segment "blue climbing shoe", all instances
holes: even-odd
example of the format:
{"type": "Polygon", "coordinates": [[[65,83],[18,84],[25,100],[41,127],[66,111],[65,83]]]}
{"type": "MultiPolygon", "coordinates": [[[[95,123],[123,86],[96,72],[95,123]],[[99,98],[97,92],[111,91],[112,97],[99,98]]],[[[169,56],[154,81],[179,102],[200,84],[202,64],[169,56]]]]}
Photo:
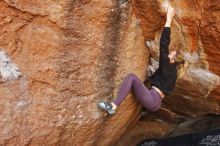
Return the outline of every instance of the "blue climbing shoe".
{"type": "Polygon", "coordinates": [[[116,111],[112,109],[112,104],[108,102],[99,102],[97,105],[99,108],[108,112],[108,114],[112,114],[110,115],[115,114],[116,111]]]}

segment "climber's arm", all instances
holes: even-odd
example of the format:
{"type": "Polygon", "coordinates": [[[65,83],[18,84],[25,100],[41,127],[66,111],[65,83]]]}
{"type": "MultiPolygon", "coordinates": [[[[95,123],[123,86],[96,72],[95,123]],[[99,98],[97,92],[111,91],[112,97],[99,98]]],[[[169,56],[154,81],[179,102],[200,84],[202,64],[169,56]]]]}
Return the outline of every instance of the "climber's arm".
{"type": "Polygon", "coordinates": [[[163,31],[161,35],[160,42],[160,56],[165,55],[167,56],[169,52],[168,49],[170,42],[170,31],[171,33],[170,27],[165,27],[164,26],[163,31]]]}
{"type": "Polygon", "coordinates": [[[169,5],[167,13],[167,17],[165,25],[163,29],[163,31],[161,35],[160,42],[160,59],[167,58],[168,58],[168,54],[169,54],[168,48],[170,43],[170,36],[171,30],[170,28],[174,14],[174,9],[171,5],[170,7],[169,5]]]}

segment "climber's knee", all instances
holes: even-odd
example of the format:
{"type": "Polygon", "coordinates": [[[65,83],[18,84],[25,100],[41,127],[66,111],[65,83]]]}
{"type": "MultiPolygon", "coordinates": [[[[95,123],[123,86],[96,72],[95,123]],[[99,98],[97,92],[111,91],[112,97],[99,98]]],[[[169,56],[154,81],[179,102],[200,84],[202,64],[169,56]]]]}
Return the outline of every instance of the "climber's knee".
{"type": "Polygon", "coordinates": [[[127,78],[136,78],[138,77],[134,74],[133,73],[129,73],[127,76],[127,78]]]}

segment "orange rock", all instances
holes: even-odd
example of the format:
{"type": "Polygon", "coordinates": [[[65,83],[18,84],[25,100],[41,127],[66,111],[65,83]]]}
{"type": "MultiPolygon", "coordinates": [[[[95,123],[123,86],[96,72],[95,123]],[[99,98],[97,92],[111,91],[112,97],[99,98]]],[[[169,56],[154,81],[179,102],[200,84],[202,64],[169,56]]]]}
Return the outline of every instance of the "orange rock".
{"type": "MultiPolygon", "coordinates": [[[[12,0],[2,0],[0,4],[0,46],[18,66],[24,76],[18,80],[0,84],[0,119],[0,145],[111,145],[115,144],[128,127],[136,121],[141,107],[132,96],[128,96],[119,108],[117,114],[112,117],[97,109],[96,103],[101,100],[111,100],[110,95],[116,96],[118,90],[125,75],[129,73],[135,73],[143,80],[149,56],[148,51],[145,47],[145,41],[151,41],[150,53],[154,58],[158,58],[158,52],[160,34],[165,22],[165,9],[164,0],[151,1],[147,0],[137,0],[113,2],[109,0],[76,1],[72,0],[12,0]]],[[[145,132],[145,137],[154,137],[166,135],[167,131],[166,126],[172,127],[179,118],[197,117],[207,114],[220,114],[220,107],[220,90],[219,82],[220,70],[218,66],[220,60],[219,39],[219,19],[218,15],[219,1],[199,0],[172,0],[172,4],[176,7],[177,12],[172,25],[172,39],[170,47],[182,50],[187,63],[185,75],[178,80],[174,94],[165,98],[162,106],[164,110],[158,111],[162,118],[168,120],[163,123],[147,121],[146,127],[150,127],[149,131],[156,133],[145,132]],[[158,126],[163,128],[160,130],[154,129],[158,126]]],[[[142,124],[138,124],[136,131],[140,128],[142,124]]]]}
{"type": "MultiPolygon", "coordinates": [[[[182,50],[182,54],[186,61],[185,73],[182,77],[178,79],[175,91],[172,95],[166,97],[162,105],[162,109],[157,112],[150,115],[160,115],[149,120],[155,120],[159,119],[172,125],[174,121],[178,121],[178,117],[187,121],[189,117],[199,118],[206,114],[219,115],[220,113],[220,71],[219,64],[220,60],[219,25],[219,11],[220,1],[203,0],[199,1],[195,0],[187,1],[189,0],[171,0],[173,5],[176,9],[176,14],[171,28],[172,30],[170,48],[174,48],[182,50]],[[163,112],[168,111],[170,112],[163,112]]],[[[158,59],[159,55],[159,42],[160,36],[165,20],[165,8],[167,0],[158,0],[154,1],[142,0],[132,0],[134,11],[141,22],[145,38],[150,49],[150,53],[154,58],[158,59]]],[[[144,128],[150,131],[156,130],[151,125],[145,126],[140,126],[140,121],[129,130],[125,132],[128,133],[119,141],[120,145],[124,142],[129,143],[136,141],[138,136],[144,137],[138,133],[144,132],[144,128]],[[132,137],[136,137],[130,141],[127,140],[132,137]],[[133,131],[136,131],[134,135],[133,131]]],[[[157,133],[154,138],[160,137],[164,132],[168,134],[168,133],[165,129],[162,131],[157,133]]],[[[207,130],[208,124],[206,122],[199,126],[207,127],[202,130],[207,130]]],[[[152,138],[151,133],[145,133],[145,138],[152,138]]],[[[164,125],[162,123],[157,127],[159,128],[164,125]]],[[[176,123],[173,125],[177,126],[181,123],[176,123]]],[[[148,113],[145,117],[149,117],[148,113]]],[[[186,127],[185,131],[189,131],[186,127]]]]}
{"type": "Polygon", "coordinates": [[[1,96],[0,97],[0,116],[1,120],[0,125],[0,145],[81,145],[111,145],[117,141],[129,125],[136,120],[141,107],[134,98],[129,96],[119,109],[118,113],[113,117],[107,115],[102,111],[96,107],[96,103],[101,100],[113,100],[108,97],[112,94],[116,96],[117,91],[124,77],[131,72],[136,74],[142,79],[144,79],[148,56],[147,50],[144,45],[144,39],[141,28],[137,19],[132,11],[129,3],[114,3],[110,0],[75,1],[71,0],[48,0],[44,1],[20,0],[5,0],[0,2],[0,46],[12,59],[18,66],[24,76],[15,81],[8,82],[0,85],[1,96]]]}

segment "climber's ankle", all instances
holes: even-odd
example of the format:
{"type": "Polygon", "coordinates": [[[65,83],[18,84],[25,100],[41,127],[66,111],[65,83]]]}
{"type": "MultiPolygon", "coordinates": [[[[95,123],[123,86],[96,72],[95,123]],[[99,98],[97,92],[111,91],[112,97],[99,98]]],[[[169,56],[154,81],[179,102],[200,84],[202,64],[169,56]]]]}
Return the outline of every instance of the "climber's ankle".
{"type": "Polygon", "coordinates": [[[111,104],[112,106],[112,110],[116,110],[117,109],[117,105],[116,104],[112,102],[111,104]]]}

